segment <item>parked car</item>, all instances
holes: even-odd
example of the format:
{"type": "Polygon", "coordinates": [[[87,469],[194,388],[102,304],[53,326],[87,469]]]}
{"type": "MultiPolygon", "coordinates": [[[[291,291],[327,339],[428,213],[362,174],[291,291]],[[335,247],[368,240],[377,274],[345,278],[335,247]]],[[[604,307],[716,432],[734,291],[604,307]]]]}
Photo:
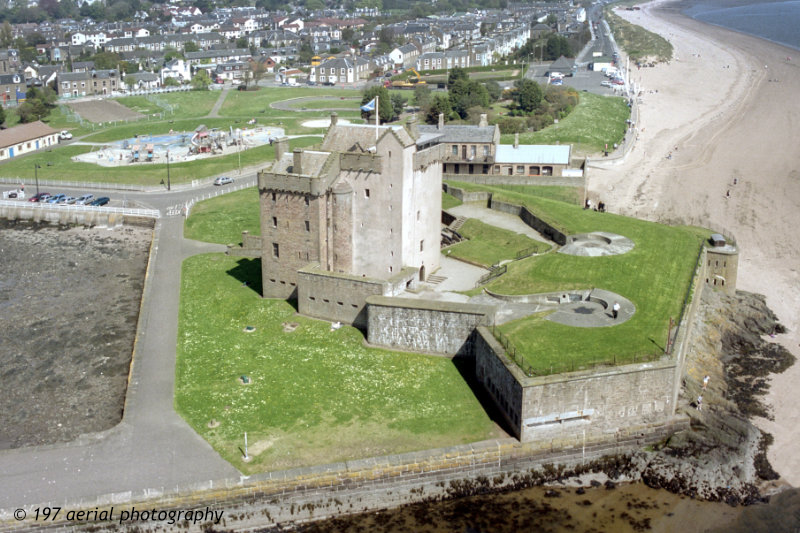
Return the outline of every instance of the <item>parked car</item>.
{"type": "Polygon", "coordinates": [[[62,130],[59,135],[59,139],[62,140],[70,140],[74,137],[73,136],[68,130],[62,130]]]}
{"type": "Polygon", "coordinates": [[[603,80],[601,83],[602,86],[607,87],[612,87],[612,82],[607,80],[603,80]]]}
{"type": "Polygon", "coordinates": [[[611,81],[611,83],[614,85],[623,85],[625,84],[624,80],[616,78],[611,81]]]}
{"type": "Polygon", "coordinates": [[[48,198],[47,202],[50,204],[56,204],[58,203],[66,197],[66,195],[62,193],[63,194],[57,194],[48,198]]]}
{"type": "Polygon", "coordinates": [[[72,196],[64,196],[63,201],[57,202],[60,204],[66,204],[64,205],[70,204],[68,205],[75,204],[76,200],[78,199],[72,196]]]}
{"type": "Polygon", "coordinates": [[[49,193],[45,192],[41,192],[39,193],[34,195],[27,201],[32,202],[44,202],[51,196],[49,193]]]}
{"type": "Polygon", "coordinates": [[[109,203],[110,199],[109,197],[99,197],[90,203],[89,205],[94,206],[103,206],[109,203]]]}
{"type": "Polygon", "coordinates": [[[90,204],[93,200],[95,195],[91,194],[85,194],[79,197],[78,197],[76,201],[75,202],[76,205],[86,205],[90,204]]]}
{"type": "Polygon", "coordinates": [[[234,178],[225,176],[219,176],[221,177],[217,177],[214,181],[214,185],[220,186],[221,185],[229,184],[234,182],[234,178]]]}

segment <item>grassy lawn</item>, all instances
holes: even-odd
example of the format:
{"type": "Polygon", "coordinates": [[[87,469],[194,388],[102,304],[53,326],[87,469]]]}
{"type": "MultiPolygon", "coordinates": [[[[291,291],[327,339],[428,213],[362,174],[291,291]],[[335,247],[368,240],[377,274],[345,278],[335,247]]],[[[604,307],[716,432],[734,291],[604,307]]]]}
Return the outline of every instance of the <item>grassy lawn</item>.
{"type": "MultiPolygon", "coordinates": [[[[354,90],[350,90],[319,88],[302,88],[262,88],[258,91],[230,91],[220,111],[220,116],[233,117],[251,117],[296,115],[296,113],[271,108],[269,103],[301,97],[328,96],[341,97],[361,97],[361,92],[354,90]]],[[[320,112],[316,111],[311,117],[318,116],[320,112]]]]}
{"type": "Polygon", "coordinates": [[[577,205],[582,205],[583,197],[583,187],[555,186],[529,185],[495,185],[489,186],[472,184],[472,183],[447,180],[446,183],[451,186],[463,189],[466,191],[480,191],[487,190],[501,194],[506,191],[556,200],[577,205]]]}
{"type": "Polygon", "coordinates": [[[612,31],[616,41],[632,60],[645,59],[660,61],[671,61],[673,53],[673,48],[670,42],[657,34],[649,31],[637,25],[632,24],[613,13],[612,7],[632,5],[636,2],[626,2],[621,4],[613,4],[604,9],[604,15],[612,31]]]}
{"type": "MultiPolygon", "coordinates": [[[[580,102],[570,114],[559,122],[539,131],[520,134],[520,144],[574,144],[575,152],[588,153],[595,153],[603,150],[607,142],[609,146],[620,142],[626,131],[626,121],[630,115],[630,110],[622,97],[605,97],[586,92],[580,92],[580,102]]],[[[501,143],[511,145],[514,141],[514,135],[504,133],[501,137],[501,143]]]]}
{"type": "Polygon", "coordinates": [[[506,200],[525,205],[542,218],[559,220],[562,229],[568,233],[603,231],[624,235],[635,242],[634,250],[622,255],[603,257],[579,257],[555,253],[536,256],[510,264],[507,273],[489,285],[490,290],[503,294],[526,294],[595,287],[615,292],[631,300],[636,307],[636,312],[630,320],[615,327],[601,328],[572,328],[547,321],[541,316],[531,317],[503,325],[499,329],[509,337],[526,362],[539,373],[562,371],[595,362],[627,361],[662,352],[670,318],[679,316],[684,295],[691,280],[699,247],[709,232],[695,228],[667,226],[611,214],[584,210],[580,207],[544,198],[506,191],[502,195],[506,200]]]}
{"type": "Polygon", "coordinates": [[[536,241],[524,235],[486,224],[476,219],[468,219],[459,231],[467,240],[449,247],[447,253],[452,257],[466,260],[483,266],[487,268],[504,260],[514,259],[518,251],[533,250],[532,253],[541,253],[551,248],[548,244],[536,241]]]}
{"type": "Polygon", "coordinates": [[[293,109],[300,111],[305,110],[325,110],[329,108],[349,108],[355,111],[359,111],[361,99],[348,98],[344,99],[302,100],[292,104],[293,109]]]}
{"type": "Polygon", "coordinates": [[[241,243],[241,232],[247,230],[253,235],[260,235],[259,200],[257,187],[252,187],[199,202],[192,207],[189,218],[185,222],[184,237],[191,239],[222,244],[230,244],[241,243]]]}
{"type": "MultiPolygon", "coordinates": [[[[51,152],[37,152],[22,158],[15,158],[0,165],[0,175],[7,177],[20,177],[31,183],[34,178],[34,167],[37,163],[41,165],[38,175],[40,179],[107,183],[111,181],[122,183],[132,183],[146,185],[155,185],[166,179],[166,164],[142,164],[110,168],[88,163],[80,163],[71,161],[70,157],[90,151],[91,146],[71,145],[55,149],[51,152]]],[[[239,155],[234,153],[228,155],[189,162],[170,164],[170,181],[176,184],[189,182],[194,179],[204,178],[238,169],[239,155]]],[[[274,147],[265,145],[241,152],[241,167],[245,167],[262,163],[274,159],[274,147]]],[[[317,137],[301,137],[290,141],[290,148],[309,146],[319,143],[321,139],[317,137]]]]}
{"type": "Polygon", "coordinates": [[[332,332],[328,323],[297,316],[293,307],[283,300],[263,300],[256,291],[260,288],[260,262],[216,254],[195,256],[185,261],[182,268],[175,406],[184,419],[224,457],[245,474],[472,442],[497,437],[492,422],[452,361],[446,358],[365,348],[361,332],[348,326],[332,332]],[[242,462],[244,432],[248,435],[250,463],[242,462]],[[283,323],[297,323],[295,331],[284,332],[283,323]],[[247,375],[250,385],[240,385],[239,377],[247,375]],[[244,326],[255,326],[255,332],[244,333],[244,326]],[[212,419],[219,425],[209,428],[212,419]]]}
{"type": "Polygon", "coordinates": [[[456,198],[442,191],[442,209],[445,210],[462,204],[462,202],[456,198]]]}

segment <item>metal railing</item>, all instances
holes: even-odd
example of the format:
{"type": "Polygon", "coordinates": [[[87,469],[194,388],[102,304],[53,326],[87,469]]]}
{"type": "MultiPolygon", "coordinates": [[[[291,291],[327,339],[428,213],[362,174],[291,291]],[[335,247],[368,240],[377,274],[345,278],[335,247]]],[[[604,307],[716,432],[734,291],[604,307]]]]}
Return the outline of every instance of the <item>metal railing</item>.
{"type": "Polygon", "coordinates": [[[492,266],[489,272],[481,277],[477,282],[476,286],[482,285],[496,278],[503,274],[507,272],[507,265],[503,265],[501,266],[492,266]]]}
{"type": "Polygon", "coordinates": [[[159,210],[151,209],[142,209],[118,207],[63,204],[53,204],[34,202],[29,202],[25,200],[0,200],[0,206],[38,209],[42,210],[65,211],[107,213],[112,213],[130,216],[135,216],[151,218],[160,218],[161,215],[159,210]]]}

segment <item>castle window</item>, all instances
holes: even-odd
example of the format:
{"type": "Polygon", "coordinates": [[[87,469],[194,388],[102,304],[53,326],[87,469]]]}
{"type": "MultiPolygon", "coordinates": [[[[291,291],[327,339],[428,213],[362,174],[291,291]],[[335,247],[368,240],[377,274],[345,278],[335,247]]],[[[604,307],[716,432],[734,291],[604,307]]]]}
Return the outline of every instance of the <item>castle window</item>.
{"type": "Polygon", "coordinates": [[[273,257],[275,258],[279,258],[279,244],[277,243],[272,243],[273,249],[273,257]]]}
{"type": "Polygon", "coordinates": [[[388,269],[391,274],[393,271],[393,267],[391,266],[389,266],[388,269]]]}
{"type": "Polygon", "coordinates": [[[272,192],[272,201],[275,202],[277,197],[276,192],[272,192]]]}
{"type": "Polygon", "coordinates": [[[305,222],[304,220],[305,230],[307,232],[311,231],[310,230],[310,223],[307,219],[305,222]]]}
{"type": "Polygon", "coordinates": [[[370,198],[370,191],[369,189],[365,189],[365,198],[370,198]]]}
{"type": "Polygon", "coordinates": [[[418,210],[416,214],[416,220],[419,221],[420,219],[420,210],[418,210]]]}
{"type": "Polygon", "coordinates": [[[424,240],[421,240],[420,243],[420,252],[424,251],[424,240]]]}
{"type": "Polygon", "coordinates": [[[273,228],[277,228],[278,224],[277,223],[277,217],[272,217],[272,220],[273,228]]]}
{"type": "Polygon", "coordinates": [[[309,196],[307,194],[304,198],[304,202],[306,206],[309,206],[310,202],[309,196]]]}
{"type": "Polygon", "coordinates": [[[336,303],[340,306],[343,306],[343,302],[339,301],[336,303]]]}

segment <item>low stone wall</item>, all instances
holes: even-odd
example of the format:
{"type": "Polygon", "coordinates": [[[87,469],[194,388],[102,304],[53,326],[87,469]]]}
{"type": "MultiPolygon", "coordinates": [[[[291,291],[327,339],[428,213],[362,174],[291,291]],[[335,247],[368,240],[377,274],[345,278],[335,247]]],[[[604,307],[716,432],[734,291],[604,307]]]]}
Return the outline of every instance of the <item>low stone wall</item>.
{"type": "Polygon", "coordinates": [[[468,174],[443,174],[443,180],[448,180],[487,185],[530,185],[553,186],[567,186],[580,187],[584,185],[584,180],[582,175],[578,177],[554,176],[532,176],[468,174]]]}
{"type": "MultiPolygon", "coordinates": [[[[225,512],[218,528],[250,529],[290,522],[299,522],[339,515],[394,507],[446,495],[451,482],[496,480],[495,488],[511,483],[528,472],[541,472],[545,465],[572,467],[609,455],[626,454],[663,440],[675,432],[688,428],[688,420],[683,417],[659,426],[630,426],[614,434],[592,435],[570,441],[570,446],[554,446],[553,441],[544,441],[521,443],[513,439],[494,440],[445,448],[378,457],[221,480],[180,487],[163,487],[105,495],[93,500],[49,502],[65,509],[108,510],[113,506],[115,518],[134,507],[140,510],[154,508],[161,511],[211,508],[225,512]]],[[[60,530],[66,527],[92,531],[108,522],[91,522],[81,527],[79,522],[67,520],[62,512],[57,521],[37,522],[37,530],[60,530]]],[[[31,520],[15,521],[12,508],[0,511],[0,532],[31,531],[31,520]]],[[[203,531],[203,524],[187,526],[187,531],[203,531]]],[[[48,504],[37,502],[29,507],[28,517],[34,509],[48,504]]]]}
{"type": "Polygon", "coordinates": [[[462,303],[371,296],[367,298],[368,332],[368,342],[373,345],[399,350],[452,355],[472,355],[471,337],[476,325],[492,325],[494,314],[494,308],[490,306],[462,303]]]}
{"type": "Polygon", "coordinates": [[[491,197],[491,193],[485,191],[467,192],[460,188],[450,186],[443,183],[443,187],[446,192],[463,202],[473,202],[488,203],[491,197]]]}
{"type": "Polygon", "coordinates": [[[571,442],[585,434],[612,434],[625,428],[638,425],[655,426],[666,423],[674,412],[673,392],[676,378],[676,359],[669,357],[657,361],[545,376],[527,377],[517,365],[506,356],[505,351],[488,328],[479,326],[474,344],[477,377],[501,408],[508,422],[523,442],[546,440],[554,442],[571,442]]]}
{"type": "Polygon", "coordinates": [[[137,215],[120,211],[101,208],[91,209],[76,209],[56,207],[50,208],[44,208],[28,204],[13,202],[17,205],[0,204],[0,217],[9,220],[28,220],[53,224],[110,227],[133,224],[140,225],[153,225],[154,217],[137,215]]]}
{"type": "Polygon", "coordinates": [[[549,239],[560,245],[566,244],[567,240],[567,235],[539,218],[525,207],[500,201],[490,197],[489,204],[490,208],[496,210],[519,216],[523,222],[549,239]]]}

